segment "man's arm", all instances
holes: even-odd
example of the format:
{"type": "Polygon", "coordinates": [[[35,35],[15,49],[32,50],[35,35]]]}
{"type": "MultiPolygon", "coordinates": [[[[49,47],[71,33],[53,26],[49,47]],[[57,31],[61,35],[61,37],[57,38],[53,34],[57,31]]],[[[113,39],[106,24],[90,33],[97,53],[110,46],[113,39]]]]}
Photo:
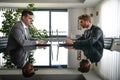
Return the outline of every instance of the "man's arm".
{"type": "Polygon", "coordinates": [[[31,41],[33,40],[27,40],[25,37],[25,35],[22,30],[23,29],[15,28],[12,33],[12,34],[14,38],[21,46],[25,46],[34,45],[36,44],[36,41],[35,40],[31,41]]]}
{"type": "Polygon", "coordinates": [[[104,33],[100,30],[102,29],[97,28],[91,31],[93,32],[91,33],[89,38],[83,40],[79,39],[74,42],[74,45],[77,46],[86,46],[89,45],[87,46],[95,44],[98,40],[103,34],[104,33]]]}

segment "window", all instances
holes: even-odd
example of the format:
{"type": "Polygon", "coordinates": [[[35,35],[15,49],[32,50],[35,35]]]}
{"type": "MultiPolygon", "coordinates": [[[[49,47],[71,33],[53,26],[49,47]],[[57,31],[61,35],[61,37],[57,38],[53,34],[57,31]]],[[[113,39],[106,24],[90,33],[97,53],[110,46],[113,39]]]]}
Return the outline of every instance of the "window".
{"type": "Polygon", "coordinates": [[[48,32],[49,30],[49,11],[35,11],[33,12],[35,17],[33,23],[33,24],[36,28],[41,30],[46,29],[48,32]]]}
{"type": "MultiPolygon", "coordinates": [[[[4,18],[2,17],[3,15],[2,14],[6,11],[0,11],[0,28],[2,28],[2,22],[4,18]]],[[[0,31],[0,36],[4,36],[3,35],[0,31]]]]}
{"type": "Polygon", "coordinates": [[[48,31],[48,35],[50,36],[54,36],[57,35],[57,31],[58,31],[58,35],[67,36],[68,34],[68,14],[67,10],[43,10],[41,11],[35,11],[33,12],[35,16],[35,18],[33,22],[33,24],[36,28],[37,26],[37,29],[43,29],[41,30],[46,29],[48,31]]]}
{"type": "Polygon", "coordinates": [[[51,35],[56,35],[55,30],[57,32],[58,30],[58,35],[68,35],[68,13],[66,12],[51,12],[51,29],[54,33],[51,35]]]}
{"type": "MultiPolygon", "coordinates": [[[[40,30],[46,29],[48,33],[49,36],[67,36],[68,34],[68,14],[67,10],[40,10],[38,11],[33,11],[33,12],[35,16],[35,20],[34,18],[33,25],[38,29],[42,29],[40,30]]],[[[52,42],[52,44],[56,44],[49,47],[46,48],[48,49],[42,50],[40,49],[35,51],[34,56],[36,63],[35,62],[34,66],[42,66],[47,67],[45,66],[51,67],[56,66],[67,65],[68,61],[68,50],[62,47],[59,48],[57,44],[59,43],[56,42],[52,42]]]]}

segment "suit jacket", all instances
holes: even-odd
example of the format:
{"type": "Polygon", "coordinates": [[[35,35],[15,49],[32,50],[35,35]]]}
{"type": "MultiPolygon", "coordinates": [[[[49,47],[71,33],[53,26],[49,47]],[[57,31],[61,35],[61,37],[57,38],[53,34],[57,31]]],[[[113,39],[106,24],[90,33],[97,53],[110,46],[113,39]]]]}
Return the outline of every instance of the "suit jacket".
{"type": "Polygon", "coordinates": [[[81,50],[85,53],[84,54],[88,60],[89,59],[91,62],[91,63],[95,63],[100,61],[102,57],[102,53],[99,51],[94,47],[88,47],[90,48],[86,47],[83,47],[79,49],[81,50]]]}
{"type": "Polygon", "coordinates": [[[26,37],[25,32],[22,22],[21,24],[21,21],[20,21],[16,23],[12,28],[9,34],[8,39],[7,48],[8,50],[12,50],[19,47],[24,46],[36,45],[36,41],[34,40],[30,40],[32,39],[29,33],[28,34],[26,37]]]}
{"type": "Polygon", "coordinates": [[[16,68],[22,68],[28,60],[29,59],[29,55],[30,51],[31,51],[35,49],[35,46],[31,47],[23,47],[17,48],[13,50],[9,51],[10,58],[12,63],[16,66],[18,67],[16,68]]]}
{"type": "Polygon", "coordinates": [[[90,29],[90,30],[85,31],[83,35],[81,36],[83,37],[78,38],[74,43],[74,48],[79,49],[81,47],[88,47],[86,48],[92,47],[96,48],[102,55],[103,51],[104,45],[103,33],[101,29],[99,27],[92,25],[90,29]]]}

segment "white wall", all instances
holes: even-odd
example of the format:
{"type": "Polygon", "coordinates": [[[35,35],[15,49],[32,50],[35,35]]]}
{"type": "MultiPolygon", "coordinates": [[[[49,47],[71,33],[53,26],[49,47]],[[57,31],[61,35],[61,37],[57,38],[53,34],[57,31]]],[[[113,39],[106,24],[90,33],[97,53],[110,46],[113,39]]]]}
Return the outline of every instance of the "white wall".
{"type": "Polygon", "coordinates": [[[76,8],[68,9],[69,15],[69,36],[73,35],[71,36],[80,35],[84,32],[83,28],[82,30],[78,30],[78,23],[77,19],[78,21],[78,16],[82,15],[83,14],[89,14],[87,15],[93,14],[93,18],[92,16],[91,19],[92,23],[96,25],[98,20],[94,20],[96,19],[94,18],[98,19],[96,17],[95,11],[96,12],[95,8],[94,7],[92,8],[76,8]]]}
{"type": "MultiPolygon", "coordinates": [[[[69,14],[69,31],[68,29],[69,33],[68,31],[69,36],[75,37],[75,35],[79,34],[77,35],[81,35],[83,31],[78,30],[78,20],[77,22],[78,16],[79,16],[84,13],[85,13],[85,10],[83,9],[70,9],[68,10],[69,14]]],[[[77,59],[77,51],[75,50],[70,50],[68,53],[68,67],[71,68],[78,68],[79,66],[79,61],[77,59]]]]}
{"type": "Polygon", "coordinates": [[[119,69],[120,65],[119,63],[120,61],[119,57],[120,59],[120,52],[112,51],[108,50],[104,50],[104,53],[102,58],[100,62],[99,61],[97,68],[95,65],[94,69],[97,74],[105,80],[120,80],[120,75],[119,77],[120,73],[120,67],[119,69]]]}
{"type": "Polygon", "coordinates": [[[105,37],[113,37],[118,38],[120,34],[120,30],[119,32],[120,28],[119,26],[120,26],[119,20],[120,18],[119,19],[120,16],[118,12],[119,9],[118,6],[120,3],[120,2],[118,3],[119,0],[104,0],[101,4],[96,7],[96,10],[100,11],[99,12],[99,21],[98,25],[101,26],[102,29],[104,33],[105,37]]]}
{"type": "Polygon", "coordinates": [[[68,9],[69,15],[69,36],[72,36],[70,35],[75,36],[76,34],[80,34],[83,33],[79,30],[78,29],[78,16],[82,15],[81,14],[85,13],[85,10],[83,9],[68,9]]]}
{"type": "MultiPolygon", "coordinates": [[[[99,15],[98,18],[99,16],[98,23],[99,21],[98,25],[100,25],[104,33],[105,37],[119,37],[120,33],[120,22],[119,24],[120,18],[120,14],[119,16],[120,10],[120,1],[118,0],[105,0],[105,1],[101,3],[101,4],[96,7],[96,11],[97,10],[99,11],[99,15]]],[[[104,50],[104,53],[102,58],[100,62],[99,62],[97,67],[94,67],[95,70],[98,74],[99,75],[104,79],[107,80],[105,79],[110,80],[119,80],[120,78],[120,68],[119,70],[120,63],[119,65],[120,57],[120,53],[118,52],[108,50],[104,50]]]]}

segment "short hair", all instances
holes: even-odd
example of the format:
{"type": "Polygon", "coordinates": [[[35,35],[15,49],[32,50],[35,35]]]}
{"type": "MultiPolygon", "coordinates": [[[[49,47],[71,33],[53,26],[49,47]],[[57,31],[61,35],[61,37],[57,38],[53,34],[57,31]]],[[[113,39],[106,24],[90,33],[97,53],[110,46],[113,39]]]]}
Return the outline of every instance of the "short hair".
{"type": "Polygon", "coordinates": [[[22,71],[22,75],[26,78],[28,78],[33,76],[34,74],[35,76],[35,72],[29,73],[27,73],[23,72],[23,69],[22,71]]]}
{"type": "Polygon", "coordinates": [[[79,15],[78,20],[84,19],[82,20],[86,21],[90,21],[91,23],[91,17],[89,15],[85,14],[84,14],[80,16],[79,15]]]}
{"type": "Polygon", "coordinates": [[[90,63],[88,59],[82,59],[82,61],[80,61],[80,68],[79,66],[78,71],[85,73],[89,72],[90,68],[90,63]]]}
{"type": "Polygon", "coordinates": [[[33,15],[33,12],[27,9],[24,9],[22,12],[22,16],[27,16],[27,14],[32,15],[33,15]]]}
{"type": "Polygon", "coordinates": [[[26,78],[32,77],[35,73],[34,71],[30,73],[25,71],[24,70],[26,65],[31,64],[28,62],[27,61],[25,65],[22,69],[22,75],[26,78]]]}

